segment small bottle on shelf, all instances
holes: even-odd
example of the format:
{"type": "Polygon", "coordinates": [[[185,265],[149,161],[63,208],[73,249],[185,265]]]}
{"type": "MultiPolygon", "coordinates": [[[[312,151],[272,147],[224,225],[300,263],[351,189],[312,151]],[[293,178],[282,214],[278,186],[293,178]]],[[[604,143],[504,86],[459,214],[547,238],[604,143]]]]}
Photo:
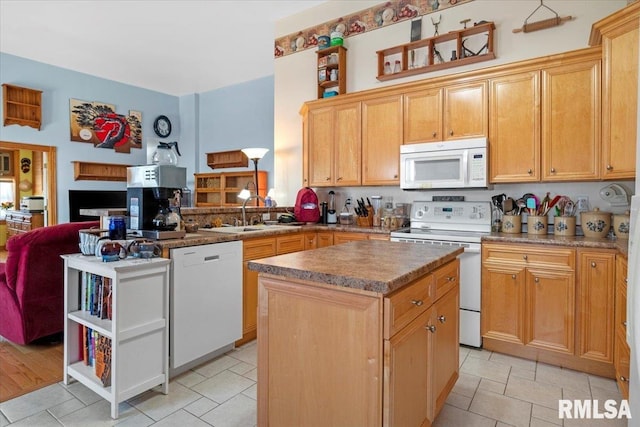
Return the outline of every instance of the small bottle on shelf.
{"type": "Polygon", "coordinates": [[[386,61],[384,65],[384,74],[391,74],[391,69],[390,62],[388,61],[386,61]]]}
{"type": "Polygon", "coordinates": [[[394,69],[394,73],[397,73],[401,71],[401,64],[400,60],[396,60],[395,62],[394,69]]]}

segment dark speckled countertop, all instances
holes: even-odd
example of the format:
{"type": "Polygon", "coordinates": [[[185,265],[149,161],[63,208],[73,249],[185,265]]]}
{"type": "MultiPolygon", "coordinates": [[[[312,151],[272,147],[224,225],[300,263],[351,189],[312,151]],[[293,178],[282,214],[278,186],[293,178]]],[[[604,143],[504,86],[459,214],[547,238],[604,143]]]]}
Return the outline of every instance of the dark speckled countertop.
{"type": "Polygon", "coordinates": [[[411,243],[366,240],[350,242],[344,244],[260,259],[248,263],[249,270],[290,278],[306,280],[333,285],[376,292],[386,295],[456,258],[464,250],[460,248],[424,245],[411,243]]]}
{"type": "Polygon", "coordinates": [[[492,233],[491,235],[482,238],[482,242],[504,242],[533,244],[561,246],[579,248],[606,249],[610,249],[617,250],[617,252],[627,258],[628,248],[628,240],[624,239],[610,238],[590,238],[582,236],[557,236],[552,234],[542,235],[530,235],[526,233],[517,234],[501,233],[492,233]]]}

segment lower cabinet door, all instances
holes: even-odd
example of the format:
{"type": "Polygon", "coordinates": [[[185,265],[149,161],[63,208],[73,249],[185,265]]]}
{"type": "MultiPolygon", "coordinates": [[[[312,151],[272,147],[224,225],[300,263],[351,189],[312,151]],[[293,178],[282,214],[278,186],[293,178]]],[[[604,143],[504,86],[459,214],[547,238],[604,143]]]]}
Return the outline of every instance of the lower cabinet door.
{"type": "Polygon", "coordinates": [[[433,377],[434,418],[438,415],[458,378],[459,368],[459,287],[456,286],[435,302],[434,323],[436,328],[433,334],[434,340],[433,364],[434,368],[433,377]]]}
{"type": "Polygon", "coordinates": [[[388,340],[384,341],[384,356],[385,364],[384,369],[383,402],[383,426],[416,426],[429,425],[433,418],[431,374],[434,364],[428,363],[432,350],[433,335],[427,327],[433,326],[432,307],[424,312],[388,340]]]}
{"type": "Polygon", "coordinates": [[[483,337],[524,345],[524,324],[525,270],[520,267],[501,267],[486,263],[482,270],[482,282],[481,329],[483,337]]]}
{"type": "Polygon", "coordinates": [[[533,269],[528,269],[526,281],[526,345],[573,355],[575,339],[574,333],[575,327],[575,286],[574,273],[569,271],[552,271],[533,269]]]}
{"type": "Polygon", "coordinates": [[[623,399],[629,399],[629,386],[630,364],[630,349],[625,338],[621,333],[617,333],[615,343],[615,360],[614,360],[616,375],[616,379],[623,399]]]}
{"type": "Polygon", "coordinates": [[[614,331],[615,254],[611,252],[580,250],[578,254],[579,294],[577,298],[579,311],[578,320],[579,341],[580,345],[578,355],[583,358],[608,363],[613,363],[614,331]]]}

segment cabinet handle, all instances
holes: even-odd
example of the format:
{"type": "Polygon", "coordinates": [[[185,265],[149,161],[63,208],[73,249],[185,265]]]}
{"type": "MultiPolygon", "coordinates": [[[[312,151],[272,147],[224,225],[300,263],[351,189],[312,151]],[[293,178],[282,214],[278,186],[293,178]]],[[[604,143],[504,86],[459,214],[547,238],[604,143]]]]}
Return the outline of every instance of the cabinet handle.
{"type": "Polygon", "coordinates": [[[622,322],[622,324],[625,328],[626,330],[627,325],[627,321],[626,320],[622,322]]]}
{"type": "Polygon", "coordinates": [[[441,323],[445,323],[446,321],[446,317],[444,315],[440,315],[438,318],[438,319],[441,323]]]}
{"type": "Polygon", "coordinates": [[[425,329],[429,330],[430,332],[435,333],[436,329],[436,326],[434,325],[428,325],[424,327],[426,328],[425,329]]]}
{"type": "Polygon", "coordinates": [[[551,168],[550,172],[553,173],[557,172],[556,171],[555,168],[551,168]]]}
{"type": "Polygon", "coordinates": [[[433,139],[434,138],[437,136],[437,132],[433,132],[432,135],[433,139]]]}
{"type": "Polygon", "coordinates": [[[533,173],[532,169],[528,169],[527,173],[530,175],[533,173]]]}
{"type": "Polygon", "coordinates": [[[523,255],[523,259],[526,261],[528,259],[528,255],[523,255]]]}
{"type": "Polygon", "coordinates": [[[454,276],[451,276],[447,277],[447,279],[450,283],[451,282],[455,281],[455,277],[454,276]]]}
{"type": "Polygon", "coordinates": [[[450,136],[453,136],[454,135],[454,131],[452,130],[450,130],[449,133],[450,136]]]}
{"type": "Polygon", "coordinates": [[[607,165],[606,168],[608,170],[612,170],[613,168],[613,166],[611,165],[607,165]]]}
{"type": "Polygon", "coordinates": [[[398,178],[398,175],[396,174],[394,174],[393,178],[396,179],[398,178]]]}
{"type": "Polygon", "coordinates": [[[596,262],[591,262],[591,267],[594,268],[597,266],[596,262]]]}
{"type": "Polygon", "coordinates": [[[629,380],[629,379],[623,376],[620,376],[620,380],[623,382],[628,382],[629,380]]]}
{"type": "Polygon", "coordinates": [[[411,300],[411,303],[417,306],[421,306],[423,305],[423,301],[421,300],[411,300]]]}
{"type": "Polygon", "coordinates": [[[339,177],[338,176],[337,181],[341,181],[343,178],[344,177],[339,177]]]}
{"type": "Polygon", "coordinates": [[[516,279],[516,274],[512,274],[511,278],[512,276],[512,279],[516,279]]]}
{"type": "Polygon", "coordinates": [[[534,280],[535,283],[539,283],[539,278],[537,277],[535,277],[534,280]]]}
{"type": "Polygon", "coordinates": [[[326,181],[330,181],[330,177],[328,177],[327,176],[326,181]]]}

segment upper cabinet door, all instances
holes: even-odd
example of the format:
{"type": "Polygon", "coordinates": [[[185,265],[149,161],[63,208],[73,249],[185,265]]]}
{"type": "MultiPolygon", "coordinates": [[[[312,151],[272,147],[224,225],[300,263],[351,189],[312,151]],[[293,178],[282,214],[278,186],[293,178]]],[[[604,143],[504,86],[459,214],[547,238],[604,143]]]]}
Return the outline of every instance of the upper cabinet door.
{"type": "Polygon", "coordinates": [[[443,140],[450,140],[471,138],[487,136],[488,132],[488,116],[487,85],[486,81],[444,87],[444,115],[443,119],[444,131],[443,140]]]}
{"type": "Polygon", "coordinates": [[[540,71],[535,71],[509,75],[489,80],[489,148],[490,182],[495,183],[520,182],[534,182],[540,180],[540,71]]]}
{"type": "Polygon", "coordinates": [[[443,141],[442,122],[442,88],[434,88],[409,93],[404,95],[404,144],[443,141]]]}
{"type": "Polygon", "coordinates": [[[542,96],[543,105],[542,122],[542,180],[547,181],[561,181],[594,180],[599,179],[601,128],[601,105],[600,60],[589,60],[587,61],[554,67],[542,70],[543,91],[542,96]]]}
{"type": "Polygon", "coordinates": [[[403,126],[402,95],[394,95],[380,98],[366,100],[362,101],[362,109],[363,119],[362,123],[363,133],[362,137],[363,167],[362,185],[390,185],[399,184],[400,148],[403,138],[403,126]]]}
{"type": "Polygon", "coordinates": [[[361,183],[361,160],[362,156],[361,149],[362,145],[361,136],[361,102],[356,102],[347,104],[341,105],[335,107],[335,123],[334,158],[333,162],[334,166],[334,181],[336,186],[359,186],[361,183]]]}
{"type": "Polygon", "coordinates": [[[639,39],[638,16],[634,20],[603,34],[603,98],[602,102],[603,132],[603,161],[602,178],[609,179],[635,178],[635,167],[637,132],[638,94],[638,61],[639,39]]]}
{"type": "Polygon", "coordinates": [[[309,186],[327,186],[332,184],[333,180],[332,170],[334,139],[334,107],[328,107],[326,108],[314,109],[309,111],[308,124],[308,162],[309,186]]]}

